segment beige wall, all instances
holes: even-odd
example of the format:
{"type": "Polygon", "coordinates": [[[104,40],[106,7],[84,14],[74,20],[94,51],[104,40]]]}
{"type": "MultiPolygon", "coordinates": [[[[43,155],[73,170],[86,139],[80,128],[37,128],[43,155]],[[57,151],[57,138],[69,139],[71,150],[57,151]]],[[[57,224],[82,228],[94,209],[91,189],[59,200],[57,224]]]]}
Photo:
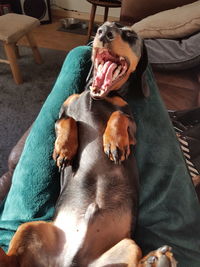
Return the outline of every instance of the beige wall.
{"type": "MultiPolygon", "coordinates": [[[[52,2],[59,6],[60,6],[67,9],[75,11],[84,12],[90,13],[91,8],[91,4],[89,3],[85,0],[53,0],[52,2]]],[[[109,11],[109,15],[115,17],[119,17],[120,15],[120,8],[110,8],[109,11]]],[[[104,8],[98,7],[96,13],[97,14],[102,15],[104,12],[104,8]]]]}

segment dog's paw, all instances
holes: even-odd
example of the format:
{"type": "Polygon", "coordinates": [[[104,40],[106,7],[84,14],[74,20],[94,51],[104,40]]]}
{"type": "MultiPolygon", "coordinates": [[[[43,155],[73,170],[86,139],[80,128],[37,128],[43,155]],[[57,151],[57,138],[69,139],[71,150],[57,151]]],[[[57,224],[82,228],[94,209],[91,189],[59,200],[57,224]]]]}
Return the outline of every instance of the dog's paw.
{"type": "Polygon", "coordinates": [[[114,163],[119,164],[126,159],[127,159],[130,153],[130,145],[128,132],[124,134],[123,132],[123,134],[117,133],[119,134],[112,133],[107,131],[107,132],[104,133],[103,138],[103,146],[105,154],[107,155],[110,160],[116,162],[114,163]]]}
{"type": "Polygon", "coordinates": [[[168,246],[166,245],[156,250],[151,252],[143,258],[142,259],[139,264],[138,267],[176,267],[177,265],[177,263],[171,251],[172,249],[168,246]]]}
{"type": "Polygon", "coordinates": [[[77,145],[72,146],[72,145],[63,144],[62,146],[60,145],[58,140],[56,140],[54,149],[53,154],[53,158],[56,162],[57,165],[59,169],[60,170],[66,167],[70,164],[76,153],[77,149],[77,145]]]}
{"type": "Polygon", "coordinates": [[[69,165],[70,161],[70,159],[66,156],[65,155],[64,151],[60,152],[62,151],[58,152],[55,148],[53,154],[53,159],[55,160],[57,165],[59,168],[59,170],[63,168],[64,168],[69,165]]]}

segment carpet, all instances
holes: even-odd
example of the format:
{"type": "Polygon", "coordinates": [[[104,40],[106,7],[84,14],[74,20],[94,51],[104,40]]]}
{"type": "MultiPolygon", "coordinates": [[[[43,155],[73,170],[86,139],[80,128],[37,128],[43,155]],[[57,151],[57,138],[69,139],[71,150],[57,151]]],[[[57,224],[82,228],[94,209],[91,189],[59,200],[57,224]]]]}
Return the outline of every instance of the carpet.
{"type": "MultiPolygon", "coordinates": [[[[42,48],[39,49],[43,60],[43,65],[37,65],[34,61],[31,49],[24,47],[20,47],[20,53],[21,57],[19,60],[20,69],[23,75],[24,83],[20,85],[16,85],[13,80],[9,65],[5,64],[0,64],[0,177],[7,169],[7,161],[10,151],[17,142],[24,132],[28,129],[35,119],[43,104],[46,98],[50,92],[58,75],[66,55],[66,51],[61,51],[42,48]]],[[[4,53],[2,45],[0,48],[0,57],[2,58],[4,53]]]]}

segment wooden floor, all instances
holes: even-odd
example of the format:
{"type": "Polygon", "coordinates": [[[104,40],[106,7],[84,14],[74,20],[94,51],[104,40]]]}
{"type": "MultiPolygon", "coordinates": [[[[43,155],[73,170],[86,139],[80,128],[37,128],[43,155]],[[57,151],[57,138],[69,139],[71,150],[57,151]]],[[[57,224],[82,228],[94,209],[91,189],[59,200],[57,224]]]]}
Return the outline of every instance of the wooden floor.
{"type": "Polygon", "coordinates": [[[154,71],[154,73],[159,89],[161,95],[166,105],[167,109],[174,110],[192,109],[192,108],[200,106],[200,69],[197,68],[185,71],[182,71],[164,72],[165,73],[154,71]]]}
{"type": "MultiPolygon", "coordinates": [[[[185,72],[160,73],[155,71],[154,74],[157,81],[158,87],[167,109],[178,110],[185,109],[189,109],[200,105],[200,72],[199,75],[196,70],[195,71],[185,72]]],[[[53,17],[53,23],[39,26],[38,28],[34,30],[35,37],[37,41],[38,46],[41,47],[60,50],[63,50],[67,52],[76,46],[85,45],[87,37],[83,35],[74,34],[72,33],[62,32],[57,30],[60,26],[60,17],[53,17]]],[[[20,45],[27,45],[25,38],[20,41],[20,45]]]]}
{"type": "MultiPolygon", "coordinates": [[[[59,20],[61,18],[55,18],[54,17],[53,22],[54,23],[41,25],[34,30],[35,37],[38,45],[40,47],[59,50],[69,51],[73,48],[80,45],[84,45],[86,42],[87,37],[85,35],[81,35],[70,33],[59,31],[58,30],[61,26],[61,24],[59,20]]],[[[20,44],[23,45],[28,45],[27,40],[24,38],[20,40],[20,44]]]]}

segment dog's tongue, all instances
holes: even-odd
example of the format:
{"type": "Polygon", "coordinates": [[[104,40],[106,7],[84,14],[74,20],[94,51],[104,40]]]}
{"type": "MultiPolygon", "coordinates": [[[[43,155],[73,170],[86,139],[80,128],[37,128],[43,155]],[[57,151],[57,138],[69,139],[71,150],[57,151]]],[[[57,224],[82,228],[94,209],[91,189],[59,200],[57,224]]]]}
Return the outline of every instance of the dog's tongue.
{"type": "Polygon", "coordinates": [[[117,66],[117,64],[111,61],[107,61],[103,66],[102,68],[102,65],[99,65],[96,75],[93,85],[94,86],[100,88],[106,89],[107,87],[111,85],[113,76],[113,72],[117,66]]]}

